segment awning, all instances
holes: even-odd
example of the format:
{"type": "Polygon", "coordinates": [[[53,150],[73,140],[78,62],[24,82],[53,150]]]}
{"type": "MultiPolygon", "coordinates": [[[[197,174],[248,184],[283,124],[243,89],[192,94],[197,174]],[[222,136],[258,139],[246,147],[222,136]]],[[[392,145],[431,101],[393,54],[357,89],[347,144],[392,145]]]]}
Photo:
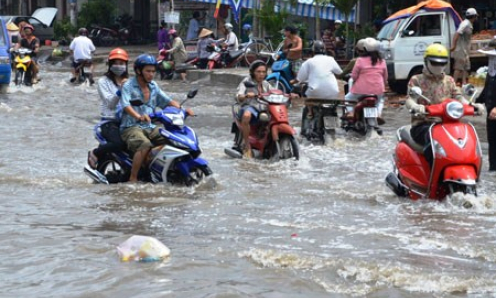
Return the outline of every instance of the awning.
{"type": "MultiPolygon", "coordinates": [[[[314,0],[299,0],[297,7],[292,7],[289,3],[285,2],[283,8],[287,10],[291,14],[303,17],[310,17],[314,18],[316,15],[315,5],[312,4],[314,0]]],[[[338,10],[332,5],[327,5],[322,7],[320,13],[320,19],[339,20],[346,21],[343,13],[338,10]]],[[[242,8],[252,8],[256,0],[240,0],[242,8]]],[[[217,0],[183,0],[186,2],[194,2],[209,3],[213,4],[217,3],[217,0]]],[[[347,21],[351,22],[355,22],[355,10],[353,10],[347,21]]],[[[222,4],[230,5],[230,0],[222,0],[222,4]]]]}
{"type": "Polygon", "coordinates": [[[424,9],[428,11],[446,11],[450,13],[453,17],[455,24],[457,27],[462,20],[458,13],[454,10],[450,3],[440,0],[427,0],[421,2],[414,6],[409,7],[396,12],[386,19],[383,23],[384,24],[388,23],[395,20],[409,17],[414,14],[420,9],[424,9]]]}

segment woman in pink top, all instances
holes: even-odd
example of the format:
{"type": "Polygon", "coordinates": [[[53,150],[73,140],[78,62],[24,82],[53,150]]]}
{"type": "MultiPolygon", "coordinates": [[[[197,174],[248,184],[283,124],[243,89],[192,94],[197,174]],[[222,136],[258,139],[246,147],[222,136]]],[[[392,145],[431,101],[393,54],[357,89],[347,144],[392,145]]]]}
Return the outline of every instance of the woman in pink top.
{"type": "MultiPolygon", "coordinates": [[[[373,38],[366,38],[364,44],[364,48],[366,52],[365,56],[357,58],[351,77],[353,79],[353,83],[349,93],[345,97],[345,101],[357,101],[362,95],[371,94],[377,95],[379,100],[378,108],[379,116],[381,115],[384,104],[384,95],[386,83],[388,78],[385,60],[380,57],[379,50],[379,42],[373,38]]],[[[353,107],[348,105],[348,112],[353,112],[353,107]]]]}

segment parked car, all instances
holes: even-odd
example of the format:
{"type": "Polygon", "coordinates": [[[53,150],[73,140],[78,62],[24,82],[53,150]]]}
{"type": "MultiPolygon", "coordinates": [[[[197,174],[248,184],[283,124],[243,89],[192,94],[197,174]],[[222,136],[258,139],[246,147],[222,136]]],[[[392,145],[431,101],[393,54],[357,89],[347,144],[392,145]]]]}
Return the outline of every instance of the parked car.
{"type": "Polygon", "coordinates": [[[4,21],[0,19],[0,92],[2,92],[5,87],[9,85],[11,77],[11,64],[9,50],[9,35],[8,37],[6,26],[4,21]]]}
{"type": "Polygon", "coordinates": [[[23,20],[24,20],[31,24],[35,29],[34,35],[39,38],[41,43],[43,44],[45,40],[52,40],[54,37],[54,22],[58,9],[53,7],[45,7],[37,9],[31,16],[0,16],[5,22],[5,24],[12,22],[17,25],[23,20]]]}

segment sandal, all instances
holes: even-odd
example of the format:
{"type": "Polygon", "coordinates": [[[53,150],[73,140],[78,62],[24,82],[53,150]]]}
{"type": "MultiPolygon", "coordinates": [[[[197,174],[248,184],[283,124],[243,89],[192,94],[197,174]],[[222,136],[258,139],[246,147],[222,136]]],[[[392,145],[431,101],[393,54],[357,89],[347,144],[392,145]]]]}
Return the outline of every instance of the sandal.
{"type": "Polygon", "coordinates": [[[89,151],[88,152],[88,157],[87,162],[89,166],[93,169],[96,169],[98,160],[96,156],[94,154],[92,150],[91,150],[89,151]]]}

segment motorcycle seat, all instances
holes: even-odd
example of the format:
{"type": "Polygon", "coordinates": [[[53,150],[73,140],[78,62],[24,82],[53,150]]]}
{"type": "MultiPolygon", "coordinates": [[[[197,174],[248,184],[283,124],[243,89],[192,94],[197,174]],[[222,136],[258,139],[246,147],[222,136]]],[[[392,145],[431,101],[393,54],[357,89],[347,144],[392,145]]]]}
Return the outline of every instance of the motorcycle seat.
{"type": "Polygon", "coordinates": [[[360,101],[366,98],[368,98],[372,97],[376,99],[379,97],[375,94],[363,94],[365,95],[361,95],[358,99],[358,101],[360,101]]]}
{"type": "Polygon", "coordinates": [[[243,53],[244,55],[244,50],[238,50],[236,51],[229,51],[229,55],[231,59],[235,59],[242,55],[243,53]]]}
{"type": "Polygon", "coordinates": [[[402,141],[408,144],[408,146],[418,153],[423,154],[423,146],[415,142],[411,136],[410,132],[411,126],[412,125],[407,125],[398,129],[397,135],[398,141],[402,141]]]}

